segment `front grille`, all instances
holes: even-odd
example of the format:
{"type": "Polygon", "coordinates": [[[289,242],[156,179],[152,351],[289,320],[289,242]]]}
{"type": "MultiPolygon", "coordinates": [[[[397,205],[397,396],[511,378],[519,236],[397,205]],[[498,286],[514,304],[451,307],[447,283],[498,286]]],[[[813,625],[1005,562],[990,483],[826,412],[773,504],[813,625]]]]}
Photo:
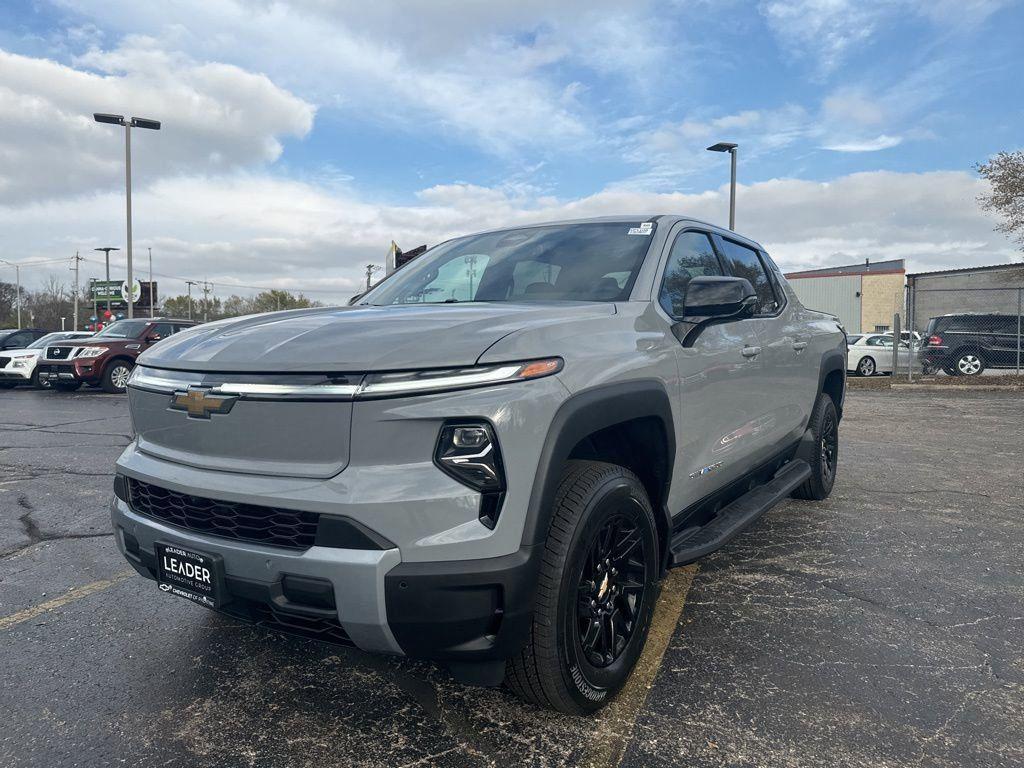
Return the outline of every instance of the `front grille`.
{"type": "Polygon", "coordinates": [[[232,539],[298,550],[304,550],[314,545],[319,518],[317,513],[218,500],[178,493],[129,477],[129,502],[133,510],[166,523],[195,532],[232,539]]]}
{"type": "MultiPolygon", "coordinates": [[[[250,602],[248,606],[248,618],[258,626],[283,633],[321,641],[329,644],[352,646],[354,644],[336,618],[324,618],[300,615],[279,609],[271,603],[250,602]]],[[[233,613],[229,606],[228,613],[233,613]]]]}
{"type": "Polygon", "coordinates": [[[48,347],[46,351],[46,359],[55,360],[60,360],[67,359],[69,356],[72,348],[68,347],[48,347]]]}

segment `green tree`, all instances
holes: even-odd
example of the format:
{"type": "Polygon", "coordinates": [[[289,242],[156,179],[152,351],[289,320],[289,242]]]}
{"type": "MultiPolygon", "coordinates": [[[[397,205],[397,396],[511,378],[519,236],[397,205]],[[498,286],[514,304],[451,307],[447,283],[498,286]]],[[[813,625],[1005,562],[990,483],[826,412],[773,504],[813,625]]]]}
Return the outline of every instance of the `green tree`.
{"type": "Polygon", "coordinates": [[[986,162],[975,166],[978,173],[990,183],[990,191],[979,196],[979,201],[984,209],[998,213],[1004,219],[995,229],[1014,237],[1024,250],[1024,151],[998,153],[986,162]]]}

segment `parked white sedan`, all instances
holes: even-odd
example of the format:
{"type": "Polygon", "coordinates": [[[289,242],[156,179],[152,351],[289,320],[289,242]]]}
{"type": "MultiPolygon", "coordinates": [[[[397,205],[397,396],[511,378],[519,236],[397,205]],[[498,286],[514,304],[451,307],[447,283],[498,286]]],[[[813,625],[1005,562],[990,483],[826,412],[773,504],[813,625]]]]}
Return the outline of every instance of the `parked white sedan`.
{"type": "MultiPolygon", "coordinates": [[[[890,334],[878,333],[850,337],[851,342],[848,346],[848,370],[862,376],[869,376],[879,373],[892,374],[894,337],[890,334]]],[[[907,366],[913,362],[915,370],[920,370],[920,364],[911,353],[909,345],[905,342],[900,342],[898,366],[901,371],[907,371],[907,366]]]]}
{"type": "Polygon", "coordinates": [[[10,389],[21,383],[30,383],[37,388],[49,388],[49,382],[41,382],[36,375],[36,363],[47,345],[63,340],[85,338],[92,336],[93,332],[81,331],[61,331],[48,334],[41,337],[24,349],[6,350],[0,352],[0,389],[10,389]]]}

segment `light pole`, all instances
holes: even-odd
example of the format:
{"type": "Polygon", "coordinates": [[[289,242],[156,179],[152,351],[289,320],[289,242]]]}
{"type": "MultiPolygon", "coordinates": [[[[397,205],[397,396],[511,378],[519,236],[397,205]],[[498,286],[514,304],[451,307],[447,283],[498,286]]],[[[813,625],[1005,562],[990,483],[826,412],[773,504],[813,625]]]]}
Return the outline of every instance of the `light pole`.
{"type": "Polygon", "coordinates": [[[20,265],[15,263],[0,259],[1,262],[15,268],[16,278],[16,295],[17,317],[17,326],[19,330],[21,327],[21,307],[20,272],[20,265]]]}
{"type": "Polygon", "coordinates": [[[737,152],[738,144],[729,142],[719,142],[707,148],[708,151],[719,152],[728,152],[731,157],[730,207],[729,220],[729,229],[735,231],[735,225],[736,182],[737,170],[737,152]]]}
{"type": "Polygon", "coordinates": [[[105,276],[107,296],[107,312],[111,311],[110,288],[110,270],[109,253],[112,251],[119,251],[120,249],[116,247],[100,247],[93,250],[103,252],[105,253],[105,276]]]}
{"type": "Polygon", "coordinates": [[[131,296],[134,282],[132,252],[132,222],[131,199],[131,127],[159,130],[162,124],[158,121],[144,118],[132,117],[126,120],[124,116],[104,113],[94,113],[94,118],[97,122],[120,125],[125,128],[125,169],[127,236],[127,283],[129,287],[129,296],[127,314],[128,319],[133,317],[133,303],[131,296]]]}
{"type": "Polygon", "coordinates": [[[150,294],[150,315],[151,319],[154,318],[154,296],[153,283],[152,260],[152,250],[150,246],[148,249],[149,259],[149,282],[150,286],[149,290],[150,294]]]}

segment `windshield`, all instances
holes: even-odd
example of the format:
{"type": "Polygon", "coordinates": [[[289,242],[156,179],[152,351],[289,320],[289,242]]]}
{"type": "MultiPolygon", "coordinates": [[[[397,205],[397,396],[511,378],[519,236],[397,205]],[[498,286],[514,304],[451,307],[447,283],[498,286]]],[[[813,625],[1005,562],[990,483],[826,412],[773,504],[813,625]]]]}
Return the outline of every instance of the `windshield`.
{"type": "Polygon", "coordinates": [[[589,223],[522,228],[465,237],[439,245],[408,265],[364,297],[360,303],[376,305],[478,301],[495,302],[561,300],[584,301],[621,301],[627,299],[652,239],[655,224],[636,222],[589,223]]]}
{"type": "Polygon", "coordinates": [[[140,335],[149,323],[144,320],[140,321],[130,320],[120,320],[106,327],[96,334],[95,338],[103,337],[110,338],[135,338],[140,335]]]}

